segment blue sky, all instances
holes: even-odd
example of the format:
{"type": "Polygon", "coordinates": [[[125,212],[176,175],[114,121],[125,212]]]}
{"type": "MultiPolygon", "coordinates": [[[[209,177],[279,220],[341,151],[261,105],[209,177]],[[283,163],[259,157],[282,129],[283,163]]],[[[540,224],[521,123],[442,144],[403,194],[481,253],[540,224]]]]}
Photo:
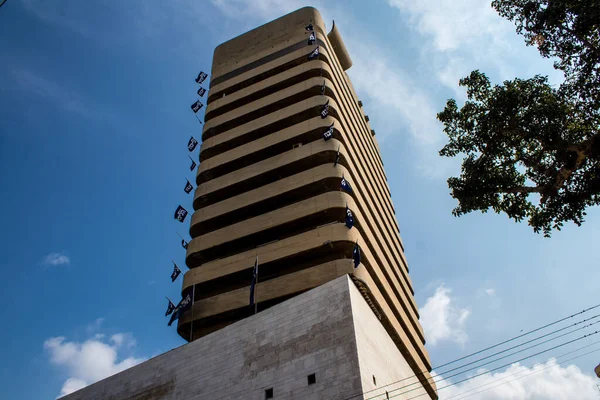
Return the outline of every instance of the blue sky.
{"type": "MultiPolygon", "coordinates": [[[[200,69],[209,71],[215,45],[306,4],[295,0],[187,0],[132,2],[109,0],[101,2],[10,0],[0,9],[0,172],[3,189],[0,212],[2,222],[1,263],[5,278],[0,283],[5,303],[1,310],[0,380],[3,399],[51,399],[184,343],[164,319],[165,295],[176,299],[181,283],[170,283],[171,258],[183,266],[184,253],[176,233],[186,234],[187,225],[177,225],[171,216],[178,202],[191,209],[191,198],[181,190],[190,174],[186,145],[189,135],[199,135],[200,129],[188,106],[196,99],[194,78],[200,69]]],[[[348,71],[377,133],[433,364],[440,364],[597,303],[600,253],[594,251],[600,232],[600,210],[591,210],[583,227],[567,226],[548,240],[534,233],[526,224],[515,224],[502,215],[475,214],[456,219],[449,214],[456,202],[449,196],[445,178],[458,173],[459,163],[436,156],[445,142],[440,124],[434,119],[449,97],[465,98],[456,81],[478,67],[495,81],[548,73],[552,82],[560,82],[560,75],[516,34],[512,25],[497,16],[486,1],[416,0],[376,0],[366,3],[354,1],[314,1],[330,27],[335,18],[355,65],[348,71]]],[[[561,398],[556,390],[551,396],[536,388],[548,382],[564,382],[560,389],[584,399],[595,395],[591,371],[600,359],[596,353],[480,394],[474,399],[506,398],[507,392],[524,399],[561,398]]],[[[465,385],[453,389],[452,396],[472,387],[465,385]]],[[[533,362],[513,367],[528,372],[533,362]]]]}

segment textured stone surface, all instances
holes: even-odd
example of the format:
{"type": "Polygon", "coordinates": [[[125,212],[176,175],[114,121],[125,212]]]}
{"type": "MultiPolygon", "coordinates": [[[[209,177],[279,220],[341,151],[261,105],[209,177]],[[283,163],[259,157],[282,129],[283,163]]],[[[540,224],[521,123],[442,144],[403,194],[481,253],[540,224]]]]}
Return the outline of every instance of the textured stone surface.
{"type": "MultiPolygon", "coordinates": [[[[114,400],[237,399],[265,399],[265,389],[274,388],[274,399],[361,399],[363,390],[373,390],[372,374],[376,376],[380,386],[410,375],[410,368],[351,280],[345,275],[255,315],[133,367],[63,398],[69,400],[109,399],[114,400]],[[316,373],[316,384],[308,385],[307,376],[316,373]]],[[[412,394],[423,393],[421,388],[412,394]]]]}

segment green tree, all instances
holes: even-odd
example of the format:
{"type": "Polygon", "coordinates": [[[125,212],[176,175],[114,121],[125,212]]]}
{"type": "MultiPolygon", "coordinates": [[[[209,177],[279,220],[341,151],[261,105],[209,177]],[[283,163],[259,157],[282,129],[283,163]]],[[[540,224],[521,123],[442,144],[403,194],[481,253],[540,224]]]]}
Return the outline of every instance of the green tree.
{"type": "Polygon", "coordinates": [[[565,81],[557,88],[552,88],[544,76],[506,81],[501,85],[493,85],[483,72],[475,71],[458,83],[467,90],[467,100],[460,109],[454,99],[448,100],[445,109],[437,115],[450,142],[440,150],[440,155],[448,157],[464,156],[460,176],[447,179],[451,194],[459,202],[453,213],[456,217],[477,210],[485,212],[491,209],[498,213],[503,212],[518,222],[526,219],[536,232],[549,236],[553,229],[559,230],[565,222],[571,221],[578,225],[583,223],[587,207],[600,204],[600,2],[596,0],[495,0],[491,5],[504,17],[516,23],[517,32],[524,36],[528,45],[536,45],[542,56],[555,59],[554,67],[564,73],[565,81]]]}

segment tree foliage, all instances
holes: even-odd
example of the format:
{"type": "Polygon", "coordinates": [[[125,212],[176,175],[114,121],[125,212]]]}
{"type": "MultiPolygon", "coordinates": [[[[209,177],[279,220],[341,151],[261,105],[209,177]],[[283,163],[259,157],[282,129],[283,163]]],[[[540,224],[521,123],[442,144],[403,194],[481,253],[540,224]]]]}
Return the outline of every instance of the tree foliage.
{"type": "Polygon", "coordinates": [[[448,157],[464,156],[460,176],[447,179],[451,194],[459,203],[452,213],[457,216],[477,210],[503,212],[516,221],[527,219],[534,230],[549,236],[553,229],[560,229],[565,222],[571,221],[579,225],[583,223],[586,207],[600,204],[600,2],[588,0],[496,0],[491,4],[503,16],[516,23],[517,31],[525,36],[527,43],[538,47],[542,56],[556,58],[555,67],[565,73],[565,82],[554,89],[544,76],[506,81],[501,85],[493,85],[483,72],[475,71],[458,83],[467,90],[467,99],[461,109],[452,98],[438,115],[450,142],[440,151],[440,155],[448,157]]]}

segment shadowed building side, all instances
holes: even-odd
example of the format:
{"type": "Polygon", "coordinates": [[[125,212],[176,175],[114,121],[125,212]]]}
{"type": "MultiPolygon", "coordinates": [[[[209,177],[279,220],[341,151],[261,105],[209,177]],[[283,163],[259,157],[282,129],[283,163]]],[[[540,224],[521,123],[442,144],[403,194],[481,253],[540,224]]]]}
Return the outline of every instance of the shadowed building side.
{"type": "Polygon", "coordinates": [[[336,24],[328,34],[317,9],[306,7],[268,23],[220,45],[215,49],[200,154],[201,163],[198,169],[186,262],[190,270],[185,274],[182,293],[195,293],[193,307],[178,319],[178,333],[188,341],[200,338],[253,314],[249,299],[254,262],[258,256],[259,272],[256,297],[259,312],[348,273],[401,354],[432,398],[438,398],[428,372],[431,368],[408,268],[383,165],[375,137],[345,71],[353,65],[336,24]],[[361,252],[360,264],[355,270],[352,259],[353,249],[358,242],[361,252]],[[349,229],[345,224],[347,207],[354,216],[354,226],[349,229]],[[304,27],[312,23],[316,40],[308,45],[309,32],[304,27]],[[340,190],[342,178],[351,183],[352,192],[340,190]],[[331,139],[325,141],[323,134],[333,126],[331,139]],[[318,57],[308,57],[318,47],[318,57]],[[329,107],[327,114],[321,115],[326,103],[329,107]]]}

